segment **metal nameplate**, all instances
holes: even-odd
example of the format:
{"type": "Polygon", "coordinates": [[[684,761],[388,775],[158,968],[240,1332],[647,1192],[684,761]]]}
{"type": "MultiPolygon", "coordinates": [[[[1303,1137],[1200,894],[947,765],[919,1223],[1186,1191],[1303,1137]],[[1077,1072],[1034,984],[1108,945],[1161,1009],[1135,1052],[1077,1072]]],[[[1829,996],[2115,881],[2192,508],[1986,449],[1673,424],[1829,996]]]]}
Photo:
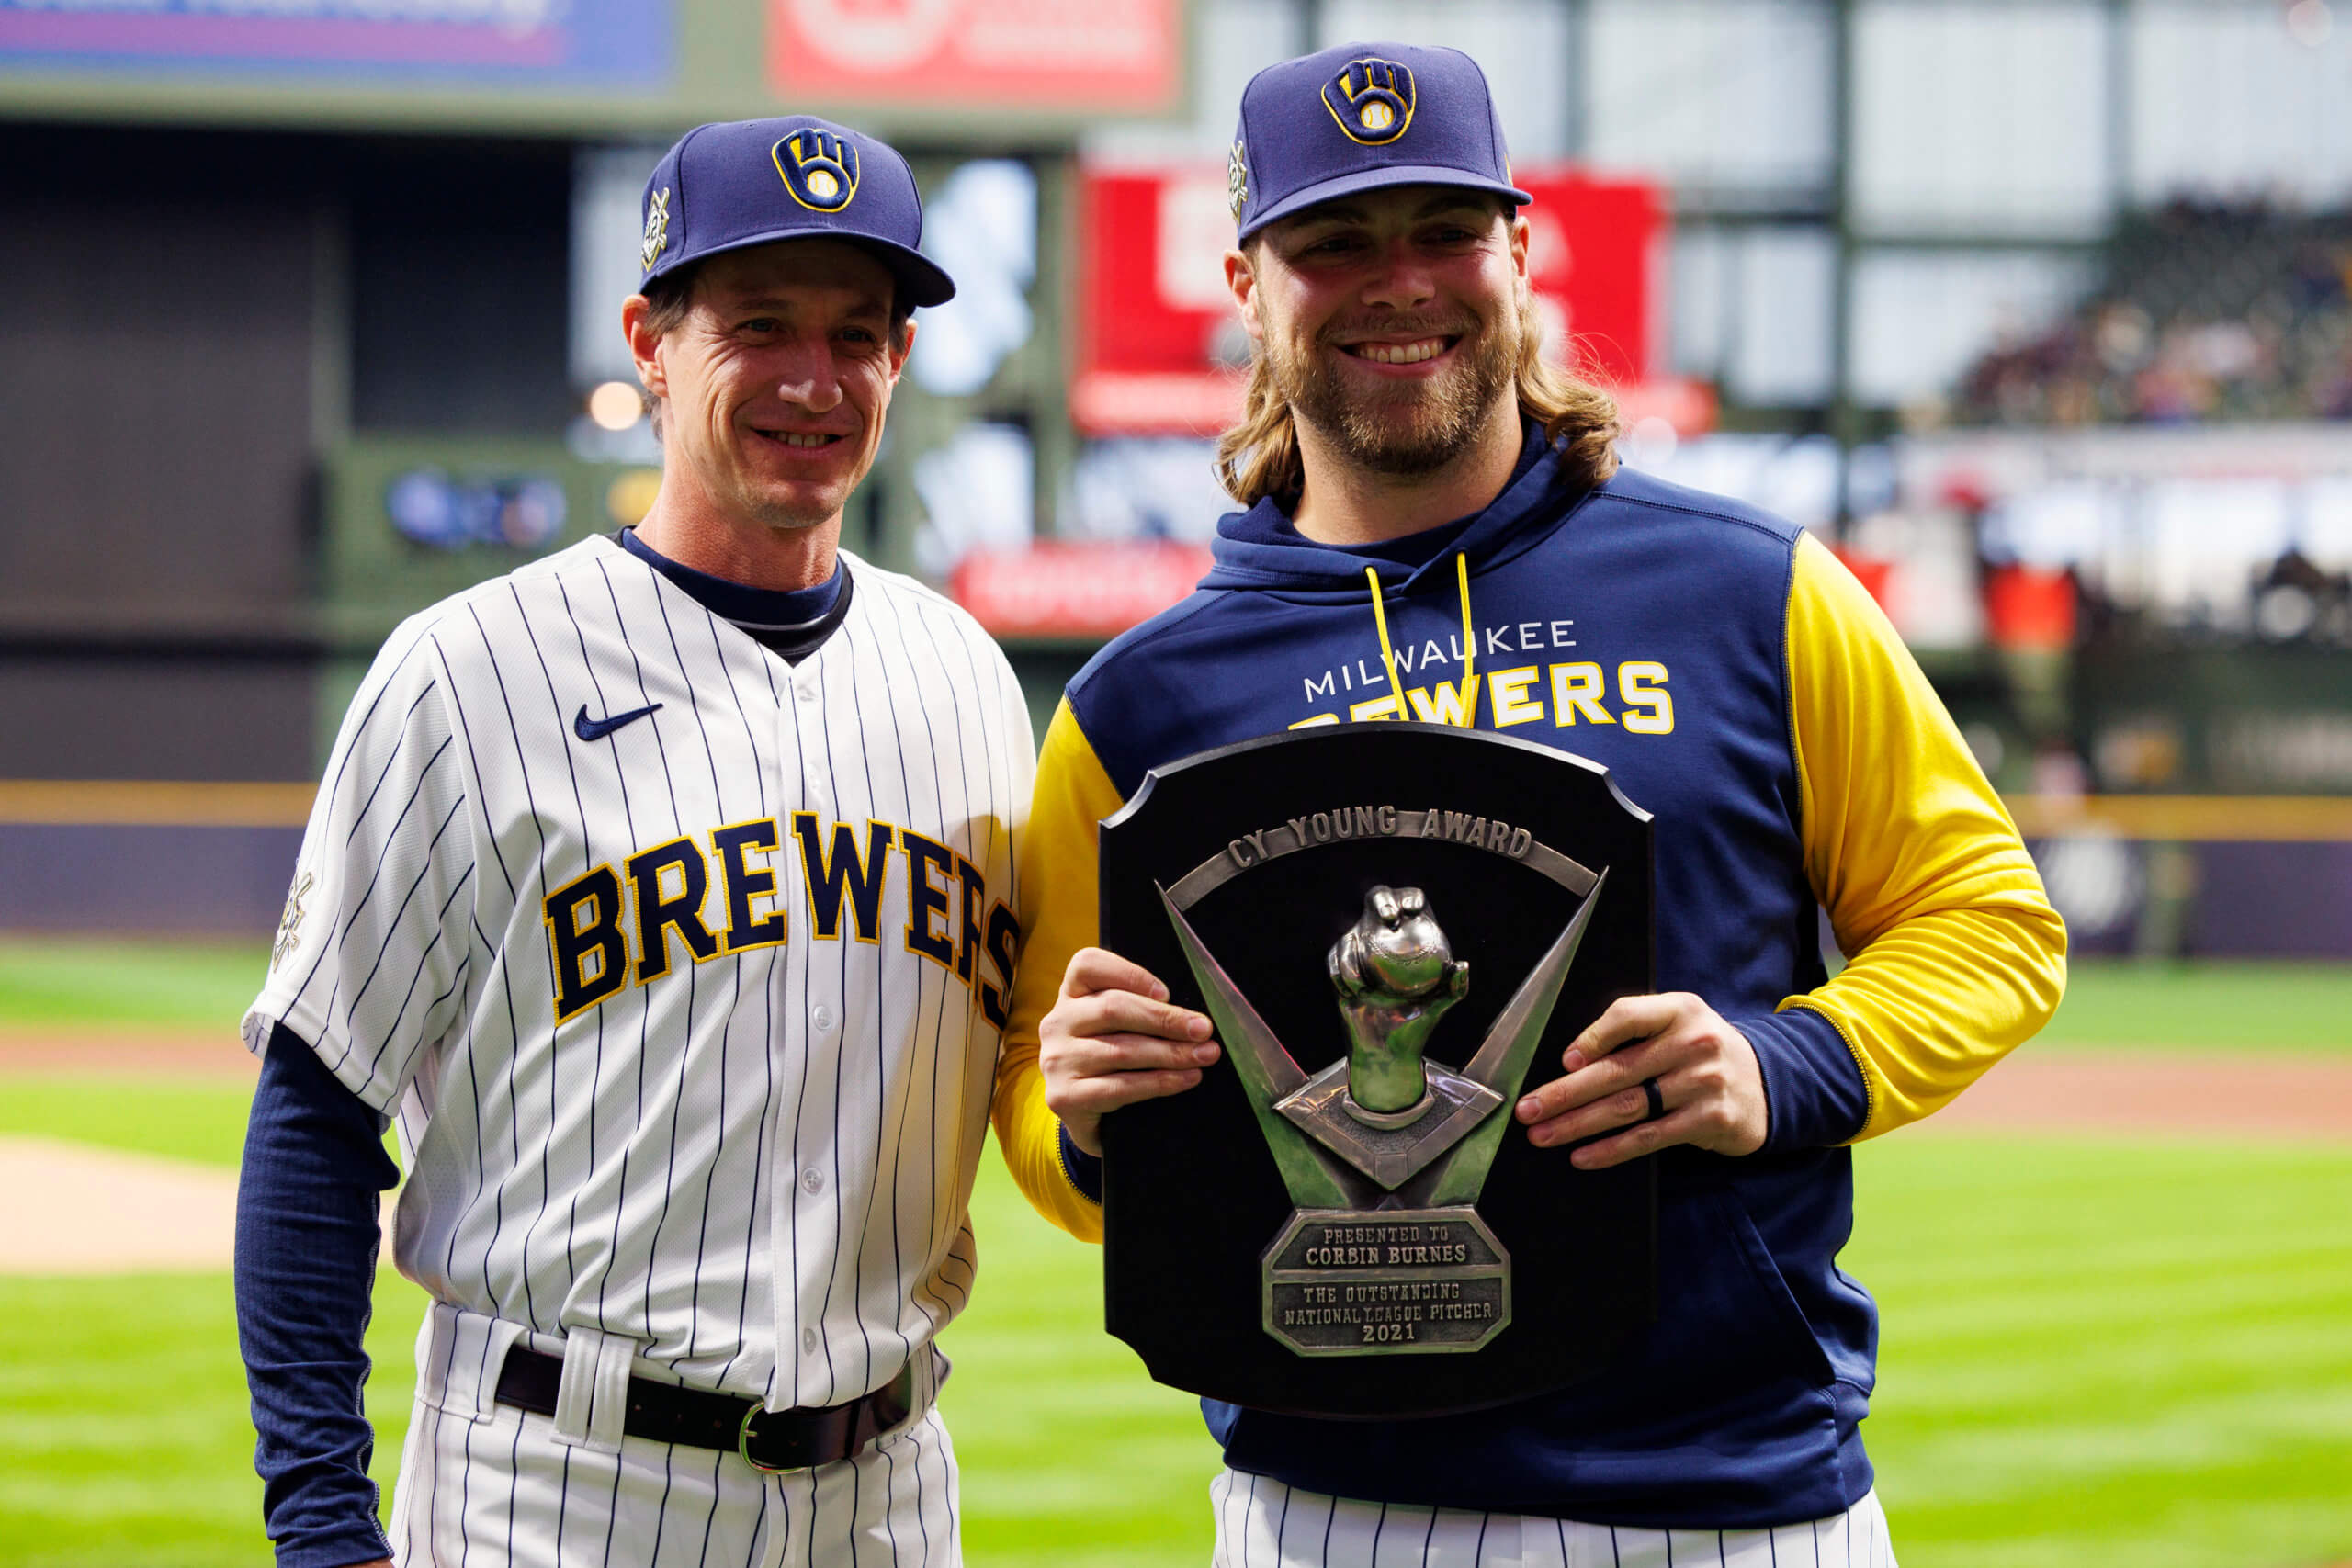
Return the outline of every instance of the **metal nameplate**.
{"type": "Polygon", "coordinates": [[[1473,1208],[1456,1206],[1420,1210],[1298,1210],[1263,1254],[1265,1331],[1301,1356],[1364,1356],[1471,1352],[1481,1348],[1510,1323],[1511,1311],[1509,1255],[1473,1208]]]}

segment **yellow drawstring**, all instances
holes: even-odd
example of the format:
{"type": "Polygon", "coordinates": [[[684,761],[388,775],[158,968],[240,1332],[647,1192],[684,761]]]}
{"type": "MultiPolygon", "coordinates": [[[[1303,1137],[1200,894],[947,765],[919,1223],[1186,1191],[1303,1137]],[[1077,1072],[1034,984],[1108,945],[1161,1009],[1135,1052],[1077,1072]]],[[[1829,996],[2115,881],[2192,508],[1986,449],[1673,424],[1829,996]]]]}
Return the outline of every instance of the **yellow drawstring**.
{"type": "MultiPolygon", "coordinates": [[[[1468,589],[1466,557],[1457,554],[1457,579],[1463,615],[1463,659],[1462,689],[1464,699],[1464,728],[1475,728],[1476,708],[1476,644],[1468,589]]],[[[1411,716],[1400,681],[1385,620],[1382,588],[1375,569],[1365,567],[1383,659],[1399,719],[1409,719],[1411,716]]]]}
{"type": "Polygon", "coordinates": [[[1364,570],[1371,585],[1372,600],[1383,658],[1399,718],[1409,719],[1411,715],[1404,695],[1385,622],[1381,585],[1374,568],[1367,566],[1364,570]]]}
{"type": "Polygon", "coordinates": [[[1476,708],[1476,677],[1474,673],[1476,641],[1472,622],[1467,576],[1466,557],[1458,553],[1456,558],[1458,587],[1463,615],[1464,646],[1463,681],[1470,724],[1475,725],[1476,708]]]}

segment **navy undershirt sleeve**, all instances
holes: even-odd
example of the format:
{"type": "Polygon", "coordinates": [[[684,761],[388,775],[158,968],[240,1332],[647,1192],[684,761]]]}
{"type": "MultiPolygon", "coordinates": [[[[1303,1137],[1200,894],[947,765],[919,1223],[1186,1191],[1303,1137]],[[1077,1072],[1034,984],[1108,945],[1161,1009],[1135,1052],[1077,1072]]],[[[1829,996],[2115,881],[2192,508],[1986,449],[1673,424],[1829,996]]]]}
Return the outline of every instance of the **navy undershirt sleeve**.
{"type": "Polygon", "coordinates": [[[240,1347],[246,1367],[266,1531],[276,1546],[277,1568],[339,1568],[390,1556],[377,1517],[378,1492],[367,1474],[374,1437],[364,1413],[363,1389],[370,1366],[364,1346],[379,1241],[379,1194],[397,1183],[398,1170],[381,1145],[383,1122],[326,1069],[305,1042],[279,1023],[271,1033],[253,1105],[238,1188],[234,1268],[240,1347]]]}
{"type": "Polygon", "coordinates": [[[1833,1145],[1856,1137],[1869,1116],[1869,1091],[1860,1066],[1836,1025],[1825,1015],[1802,1006],[1777,1012],[1726,1020],[1747,1038],[1757,1053],[1768,1099],[1768,1134],[1763,1151],[1773,1153],[1833,1145]]]}

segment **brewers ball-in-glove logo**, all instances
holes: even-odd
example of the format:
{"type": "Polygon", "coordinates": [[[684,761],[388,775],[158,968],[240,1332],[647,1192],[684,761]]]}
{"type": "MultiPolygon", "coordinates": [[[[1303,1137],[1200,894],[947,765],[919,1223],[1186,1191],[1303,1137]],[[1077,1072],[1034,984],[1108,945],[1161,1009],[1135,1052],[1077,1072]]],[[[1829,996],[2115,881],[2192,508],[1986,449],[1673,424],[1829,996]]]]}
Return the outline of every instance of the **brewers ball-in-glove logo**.
{"type": "Polygon", "coordinates": [[[1228,153],[1228,200],[1230,210],[1238,222],[1240,219],[1249,201],[1248,171],[1244,143],[1238,138],[1228,153]]]}
{"type": "Polygon", "coordinates": [[[650,271],[666,247],[671,191],[668,186],[652,193],[649,200],[641,248],[642,270],[650,271]]]}
{"type": "Polygon", "coordinates": [[[1352,62],[1322,89],[1322,100],[1345,135],[1361,145],[1376,146],[1393,142],[1404,134],[1412,118],[1416,102],[1414,78],[1408,67],[1396,62],[1369,58],[1352,62]]]}
{"type": "Polygon", "coordinates": [[[300,930],[305,916],[303,900],[314,885],[313,874],[305,871],[290,889],[273,947],[270,967],[274,973],[298,945],[300,930]]]}
{"type": "Polygon", "coordinates": [[[859,161],[856,146],[845,139],[826,130],[813,128],[797,131],[772,147],[772,156],[779,174],[796,200],[812,210],[830,213],[845,209],[856,192],[859,177],[859,161]]]}

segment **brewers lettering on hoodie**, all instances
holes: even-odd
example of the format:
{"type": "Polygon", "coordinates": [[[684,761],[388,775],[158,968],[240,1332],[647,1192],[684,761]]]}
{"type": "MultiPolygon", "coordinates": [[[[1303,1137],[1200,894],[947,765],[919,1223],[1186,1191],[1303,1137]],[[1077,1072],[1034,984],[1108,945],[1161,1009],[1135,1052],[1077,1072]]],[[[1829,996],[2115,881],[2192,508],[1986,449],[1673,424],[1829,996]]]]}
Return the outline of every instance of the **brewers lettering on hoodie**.
{"type": "Polygon", "coordinates": [[[1377,1474],[1450,1507],[1719,1530],[1839,1514],[1870,1488],[1860,1429],[1874,1379],[1876,1308],[1836,1258],[1851,1228],[1851,1143],[1928,1115],[2041,1024],[2063,980],[2064,931],[2001,805],[1882,613],[1826,548],[1782,519],[1623,469],[1592,491],[1562,480],[1559,460],[1531,424],[1515,475],[1485,511],[1445,526],[1377,544],[1331,547],[1304,538],[1272,500],[1222,520],[1213,571],[1189,598],[1108,646],[1069,684],[1045,741],[1022,865],[1026,930],[1000,1077],[999,1125],[1031,1129],[1005,1141],[1033,1201],[1075,1235],[1101,1235],[1092,1162],[1053,1152],[1036,1038],[1071,954],[1095,939],[1095,830],[1160,762],[1302,725],[1413,719],[1503,731],[1597,761],[1655,821],[1657,986],[1700,994],[1755,1045],[1770,1104],[1766,1147],[1738,1160],[1679,1146],[1659,1153],[1660,1319],[1623,1364],[1588,1382],[1464,1422],[1405,1451],[1402,1424],[1325,1421],[1208,1402],[1205,1414],[1233,1471],[1342,1498],[1377,1474]],[[1816,933],[1825,908],[1849,963],[1828,978],[1816,933]]]}

